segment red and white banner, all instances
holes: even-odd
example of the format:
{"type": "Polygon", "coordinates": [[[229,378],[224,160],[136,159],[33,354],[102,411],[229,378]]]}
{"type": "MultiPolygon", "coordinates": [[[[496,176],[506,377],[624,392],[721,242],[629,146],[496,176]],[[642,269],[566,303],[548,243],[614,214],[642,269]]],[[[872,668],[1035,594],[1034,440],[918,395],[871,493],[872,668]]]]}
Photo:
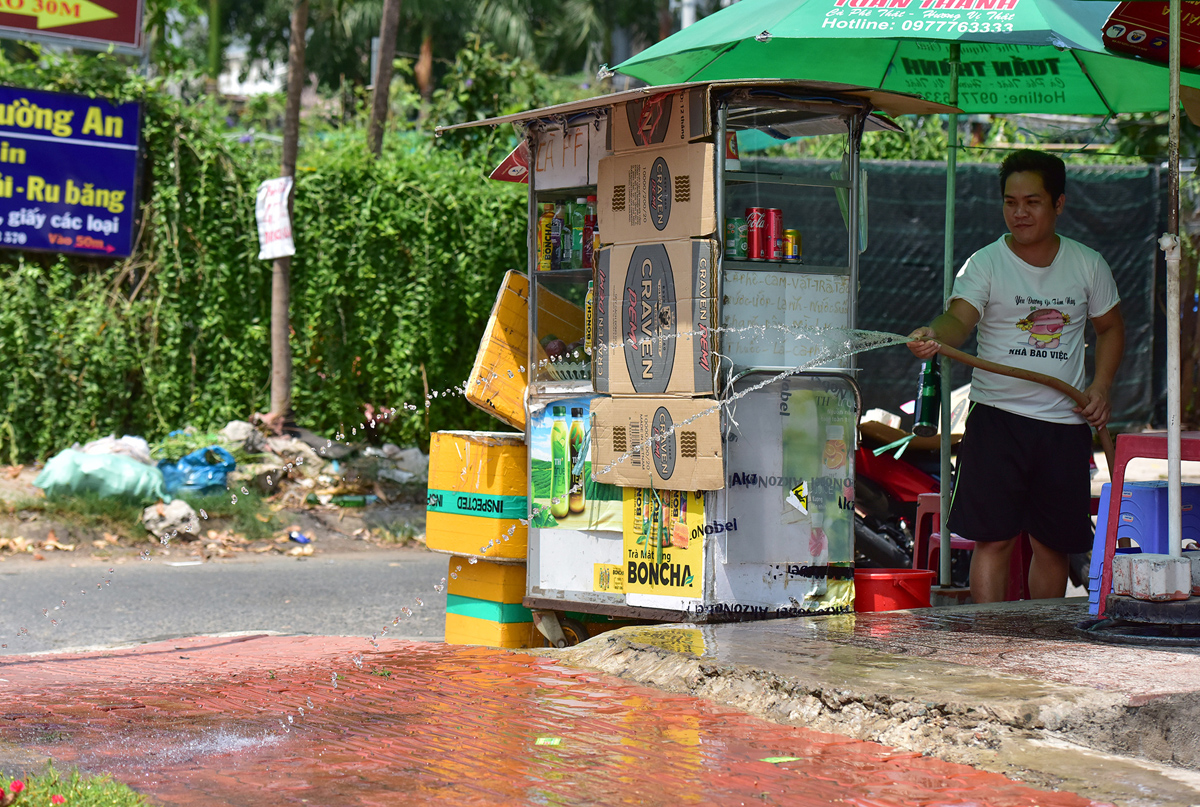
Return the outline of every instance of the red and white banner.
{"type": "Polygon", "coordinates": [[[256,216],[260,245],[259,259],[266,260],[295,255],[295,250],[290,219],[288,212],[288,200],[293,184],[292,177],[283,177],[264,181],[259,187],[256,200],[256,216]]]}

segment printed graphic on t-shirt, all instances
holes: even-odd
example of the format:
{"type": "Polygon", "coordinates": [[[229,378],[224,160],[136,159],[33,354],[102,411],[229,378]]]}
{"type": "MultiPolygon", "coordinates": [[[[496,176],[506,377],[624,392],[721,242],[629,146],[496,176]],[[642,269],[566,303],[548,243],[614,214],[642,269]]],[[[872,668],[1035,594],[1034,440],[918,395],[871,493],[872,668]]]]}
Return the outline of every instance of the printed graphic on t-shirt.
{"type": "MultiPolygon", "coordinates": [[[[1019,347],[1010,348],[1009,355],[1050,358],[1066,361],[1070,354],[1064,350],[1057,350],[1062,343],[1064,327],[1072,322],[1071,315],[1065,311],[1050,307],[1038,307],[1039,303],[1048,302],[1026,298],[1022,299],[1018,294],[1017,304],[1030,304],[1030,312],[1024,317],[1016,322],[1015,326],[1019,333],[1017,340],[1019,347]]],[[[1052,302],[1061,305],[1075,305],[1074,300],[1068,298],[1052,302]]]]}
{"type": "Polygon", "coordinates": [[[1052,350],[1059,346],[1064,326],[1070,323],[1070,315],[1053,308],[1041,308],[1033,311],[1026,317],[1016,323],[1016,327],[1022,331],[1028,332],[1027,344],[1032,347],[1052,350]]]}

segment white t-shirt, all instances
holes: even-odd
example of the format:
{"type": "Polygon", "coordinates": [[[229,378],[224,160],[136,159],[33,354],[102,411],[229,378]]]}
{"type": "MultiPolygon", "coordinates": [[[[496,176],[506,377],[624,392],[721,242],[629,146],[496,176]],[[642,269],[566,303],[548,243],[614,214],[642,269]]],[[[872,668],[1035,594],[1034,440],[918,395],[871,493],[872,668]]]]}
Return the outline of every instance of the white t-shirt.
{"type": "MultiPolygon", "coordinates": [[[[1084,337],[1086,319],[1103,315],[1120,301],[1110,267],[1096,251],[1062,235],[1058,253],[1049,268],[1030,265],[1013,253],[1004,236],[978,251],[964,264],[955,281],[951,299],[963,299],[982,313],[978,328],[978,357],[1056,377],[1082,390],[1085,386],[1084,337]]],[[[1020,415],[1058,423],[1086,423],[1085,419],[1071,411],[1077,405],[1067,396],[1045,385],[975,369],[972,378],[970,400],[1020,415]]]]}

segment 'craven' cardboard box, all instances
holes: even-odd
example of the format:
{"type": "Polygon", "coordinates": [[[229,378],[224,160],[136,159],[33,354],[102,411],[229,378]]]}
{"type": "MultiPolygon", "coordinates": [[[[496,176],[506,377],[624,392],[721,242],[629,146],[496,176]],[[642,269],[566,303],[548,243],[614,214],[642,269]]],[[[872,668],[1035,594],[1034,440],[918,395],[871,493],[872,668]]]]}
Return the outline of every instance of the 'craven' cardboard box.
{"type": "Polygon", "coordinates": [[[649,95],[614,105],[609,118],[609,147],[612,152],[630,151],[639,149],[684,144],[713,134],[712,117],[705,88],[693,88],[649,95]]]}
{"type": "Polygon", "coordinates": [[[609,156],[600,160],[597,184],[599,229],[604,244],[653,241],[712,235],[717,228],[715,181],[715,151],[712,143],[698,143],[670,148],[648,150],[609,156]]]}
{"type": "Polygon", "coordinates": [[[591,404],[592,474],[595,481],[629,487],[651,487],[659,489],[686,491],[722,489],[725,485],[722,448],[720,403],[713,399],[692,399],[643,396],[596,397],[591,404]]]}
{"type": "MultiPolygon", "coordinates": [[[[1138,55],[1148,59],[1164,63],[1168,62],[1168,39],[1169,27],[1167,2],[1149,2],[1138,1],[1121,3],[1114,9],[1104,27],[1103,42],[1106,48],[1114,51],[1138,55]]],[[[1181,66],[1185,68],[1200,68],[1200,2],[1183,2],[1181,6],[1180,55],[1181,66]]]]}
{"type": "Polygon", "coordinates": [[[662,243],[620,245],[602,248],[594,274],[593,299],[597,343],[593,351],[593,381],[597,393],[664,395],[689,397],[713,393],[716,310],[715,276],[717,243],[713,241],[684,239],[662,243]]]}

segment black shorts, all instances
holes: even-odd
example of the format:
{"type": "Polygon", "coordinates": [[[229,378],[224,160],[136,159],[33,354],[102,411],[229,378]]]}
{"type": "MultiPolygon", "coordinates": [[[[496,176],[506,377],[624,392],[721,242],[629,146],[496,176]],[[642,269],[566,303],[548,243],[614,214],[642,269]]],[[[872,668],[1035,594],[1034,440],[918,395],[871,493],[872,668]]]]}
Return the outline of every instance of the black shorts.
{"type": "Polygon", "coordinates": [[[1063,553],[1087,552],[1092,546],[1093,536],[1090,518],[1090,481],[1091,431],[1089,425],[1049,423],[976,403],[968,417],[958,456],[956,483],[949,522],[952,532],[968,540],[980,542],[1005,541],[1024,531],[1046,546],[1063,553]]]}

